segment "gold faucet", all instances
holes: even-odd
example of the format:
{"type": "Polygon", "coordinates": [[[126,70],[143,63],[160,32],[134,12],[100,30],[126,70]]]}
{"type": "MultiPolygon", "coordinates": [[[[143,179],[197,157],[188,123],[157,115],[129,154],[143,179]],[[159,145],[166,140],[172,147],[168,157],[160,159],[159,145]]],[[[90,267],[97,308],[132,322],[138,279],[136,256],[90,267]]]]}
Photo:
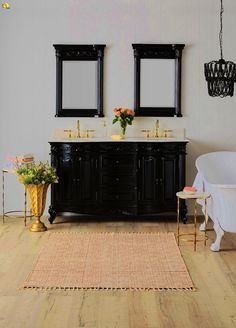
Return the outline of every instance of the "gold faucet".
{"type": "Polygon", "coordinates": [[[77,120],[77,138],[80,138],[81,137],[80,130],[80,122],[81,121],[77,120]]]}
{"type": "Polygon", "coordinates": [[[160,125],[159,120],[156,120],[155,135],[154,136],[155,138],[159,138],[159,131],[160,125]]]}

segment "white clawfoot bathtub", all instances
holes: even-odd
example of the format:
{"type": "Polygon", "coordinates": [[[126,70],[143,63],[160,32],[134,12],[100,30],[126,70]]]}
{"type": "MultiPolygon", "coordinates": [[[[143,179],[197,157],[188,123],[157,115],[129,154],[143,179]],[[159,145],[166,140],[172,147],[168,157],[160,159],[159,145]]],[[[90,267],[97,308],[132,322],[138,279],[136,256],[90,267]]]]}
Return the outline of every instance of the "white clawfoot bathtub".
{"type": "MultiPolygon", "coordinates": [[[[214,229],[216,233],[216,240],[211,246],[211,251],[219,251],[222,237],[225,232],[236,232],[236,152],[221,151],[223,152],[215,152],[204,154],[197,158],[196,165],[198,172],[193,185],[200,191],[208,191],[211,195],[207,203],[207,213],[214,223],[214,229]]],[[[205,230],[204,224],[202,224],[199,230],[205,230]]],[[[200,201],[198,202],[204,207],[203,203],[200,201]]],[[[204,208],[202,208],[203,212],[204,208]]]]}

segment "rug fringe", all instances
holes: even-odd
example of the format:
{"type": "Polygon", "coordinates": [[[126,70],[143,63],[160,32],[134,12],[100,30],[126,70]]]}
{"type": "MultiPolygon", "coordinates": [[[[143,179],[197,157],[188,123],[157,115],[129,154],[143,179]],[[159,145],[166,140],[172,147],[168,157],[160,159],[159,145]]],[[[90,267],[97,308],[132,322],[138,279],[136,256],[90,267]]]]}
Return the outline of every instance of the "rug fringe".
{"type": "Polygon", "coordinates": [[[62,234],[160,234],[158,235],[164,234],[162,235],[170,234],[175,235],[175,233],[173,232],[167,232],[143,231],[130,232],[120,231],[112,232],[114,231],[103,231],[99,232],[87,231],[58,231],[56,232],[50,232],[49,235],[62,234]]]}
{"type": "Polygon", "coordinates": [[[95,291],[145,291],[196,291],[198,290],[194,287],[187,287],[177,288],[171,287],[169,288],[165,287],[153,288],[147,287],[149,288],[145,288],[139,287],[141,288],[135,287],[136,288],[128,287],[44,287],[28,286],[24,286],[21,288],[25,290],[50,291],[71,291],[69,290],[78,291],[82,290],[95,291]]]}

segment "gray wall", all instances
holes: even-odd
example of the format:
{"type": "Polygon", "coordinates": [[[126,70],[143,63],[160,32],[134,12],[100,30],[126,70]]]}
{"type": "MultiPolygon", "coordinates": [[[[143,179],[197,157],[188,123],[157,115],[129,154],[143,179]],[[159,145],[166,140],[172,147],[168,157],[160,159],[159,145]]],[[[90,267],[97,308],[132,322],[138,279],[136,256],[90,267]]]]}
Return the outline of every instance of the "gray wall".
{"type": "MultiPolygon", "coordinates": [[[[42,0],[38,1],[20,0],[11,3],[12,7],[9,11],[0,10],[0,24],[1,28],[0,39],[1,48],[0,59],[0,111],[1,115],[0,140],[0,162],[3,163],[7,154],[34,153],[38,159],[45,160],[49,159],[49,149],[48,140],[51,139],[53,129],[76,127],[76,119],[55,118],[55,55],[52,43],[73,43],[78,44],[103,43],[107,45],[105,57],[105,114],[111,124],[113,116],[112,107],[133,107],[133,55],[131,43],[185,43],[183,62],[182,106],[183,118],[160,118],[162,127],[177,128],[186,128],[186,136],[191,140],[188,147],[187,180],[190,185],[196,172],[194,165],[196,157],[202,153],[218,150],[236,150],[236,97],[224,99],[212,98],[208,96],[203,73],[204,62],[219,58],[218,36],[219,26],[219,1],[213,0],[198,1],[194,0],[148,0],[144,1],[132,0],[42,0]]],[[[236,0],[225,0],[224,27],[224,47],[225,59],[236,61],[236,51],[235,34],[236,0]]],[[[22,198],[20,187],[16,185],[13,178],[9,178],[8,190],[11,194],[7,206],[11,208],[22,206],[22,198]]],[[[129,136],[136,133],[143,127],[154,127],[154,118],[136,118],[133,126],[128,128],[129,136]]],[[[102,131],[102,119],[81,119],[81,128],[92,127],[102,131]]],[[[116,127],[109,126],[109,134],[116,131],[116,127]]]]}

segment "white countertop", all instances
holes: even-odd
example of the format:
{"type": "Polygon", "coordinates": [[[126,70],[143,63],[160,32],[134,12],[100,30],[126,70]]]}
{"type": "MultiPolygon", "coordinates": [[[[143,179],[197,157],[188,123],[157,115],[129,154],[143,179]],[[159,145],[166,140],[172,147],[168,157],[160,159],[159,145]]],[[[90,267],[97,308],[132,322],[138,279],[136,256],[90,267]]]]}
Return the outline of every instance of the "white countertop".
{"type": "Polygon", "coordinates": [[[63,142],[67,143],[90,142],[155,142],[159,143],[164,142],[189,142],[189,140],[184,138],[173,138],[175,137],[169,138],[151,138],[147,139],[142,137],[138,138],[139,137],[126,137],[125,139],[119,140],[115,140],[110,137],[103,137],[97,138],[99,137],[94,137],[92,138],[73,138],[53,139],[49,140],[50,144],[52,142],[58,142],[63,143],[63,142]]]}

